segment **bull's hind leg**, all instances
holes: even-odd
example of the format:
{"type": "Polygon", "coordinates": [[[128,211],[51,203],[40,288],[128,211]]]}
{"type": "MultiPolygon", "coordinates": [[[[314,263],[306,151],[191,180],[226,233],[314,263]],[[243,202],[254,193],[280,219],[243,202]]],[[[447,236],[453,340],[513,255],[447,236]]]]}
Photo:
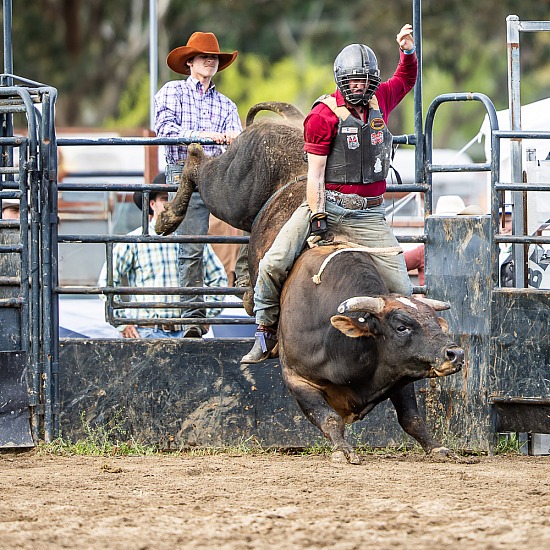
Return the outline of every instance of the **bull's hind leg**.
{"type": "Polygon", "coordinates": [[[427,428],[425,421],[421,416],[418,410],[416,397],[414,387],[414,383],[410,383],[403,388],[393,393],[390,398],[397,413],[399,423],[405,432],[416,440],[422,447],[426,454],[430,454],[438,456],[446,456],[454,453],[432,437],[427,428]]]}
{"type": "Polygon", "coordinates": [[[345,430],[345,423],[341,416],[332,409],[325,400],[322,392],[295,375],[289,373],[283,369],[283,374],[286,385],[290,393],[295,399],[306,417],[310,422],[321,430],[324,435],[333,445],[333,460],[337,461],[341,460],[343,454],[348,462],[352,464],[360,464],[361,462],[353,447],[346,441],[344,436],[345,430]]]}

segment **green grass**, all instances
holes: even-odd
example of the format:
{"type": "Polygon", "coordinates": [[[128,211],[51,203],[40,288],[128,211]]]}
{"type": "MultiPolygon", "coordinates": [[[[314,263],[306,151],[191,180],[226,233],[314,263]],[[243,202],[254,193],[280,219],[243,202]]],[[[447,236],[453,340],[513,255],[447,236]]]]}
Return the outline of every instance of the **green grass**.
{"type": "Polygon", "coordinates": [[[85,437],[73,443],[60,436],[50,443],[42,443],[37,446],[37,453],[46,454],[72,456],[76,455],[85,456],[143,456],[157,454],[159,450],[154,446],[146,445],[138,441],[132,436],[127,437],[123,427],[124,421],[121,411],[116,411],[112,419],[106,425],[93,425],[87,420],[84,411],[80,416],[85,437]]]}
{"type": "MultiPolygon", "coordinates": [[[[126,456],[175,455],[195,456],[236,455],[288,455],[292,454],[302,456],[330,456],[333,450],[328,441],[320,437],[313,445],[303,448],[295,448],[283,449],[266,446],[255,436],[243,437],[237,443],[221,447],[201,447],[187,444],[166,449],[155,445],[146,444],[128,435],[124,427],[127,420],[119,409],[106,424],[92,424],[83,412],[80,417],[85,437],[74,442],[59,437],[50,443],[40,443],[36,449],[37,454],[72,456],[126,456]]],[[[398,456],[424,454],[420,446],[408,438],[404,438],[401,444],[379,448],[363,444],[363,433],[350,432],[351,441],[359,455],[394,455],[398,456]]],[[[496,455],[513,454],[520,454],[523,443],[519,441],[517,434],[500,434],[495,452],[496,455]]],[[[466,454],[461,450],[452,445],[448,446],[458,454],[466,454]]]]}
{"type": "Polygon", "coordinates": [[[515,455],[522,454],[521,450],[523,446],[527,445],[527,441],[521,441],[519,438],[517,433],[500,433],[498,435],[497,444],[495,450],[495,455],[508,455],[512,454],[515,455]]]}

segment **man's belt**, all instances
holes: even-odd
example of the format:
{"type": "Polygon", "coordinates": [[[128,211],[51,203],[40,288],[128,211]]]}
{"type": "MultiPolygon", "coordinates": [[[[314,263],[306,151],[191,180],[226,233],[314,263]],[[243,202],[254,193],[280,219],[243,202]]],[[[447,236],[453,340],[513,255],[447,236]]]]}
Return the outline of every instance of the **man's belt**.
{"type": "Polygon", "coordinates": [[[346,194],[331,190],[326,190],[325,193],[327,200],[347,209],[354,210],[364,210],[382,205],[384,200],[383,194],[376,197],[362,197],[356,194],[346,194]]]}
{"type": "Polygon", "coordinates": [[[150,324],[146,325],[139,325],[138,328],[148,328],[159,329],[165,332],[177,332],[183,330],[183,325],[179,324],[169,325],[171,324],[150,324]]]}

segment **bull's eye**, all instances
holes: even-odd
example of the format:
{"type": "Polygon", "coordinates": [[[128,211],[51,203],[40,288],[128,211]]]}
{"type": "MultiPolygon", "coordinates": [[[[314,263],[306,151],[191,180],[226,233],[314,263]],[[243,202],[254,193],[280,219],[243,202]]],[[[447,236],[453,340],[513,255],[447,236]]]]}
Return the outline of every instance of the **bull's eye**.
{"type": "Polygon", "coordinates": [[[404,325],[400,325],[396,327],[396,331],[401,334],[405,334],[410,332],[410,328],[404,325]]]}

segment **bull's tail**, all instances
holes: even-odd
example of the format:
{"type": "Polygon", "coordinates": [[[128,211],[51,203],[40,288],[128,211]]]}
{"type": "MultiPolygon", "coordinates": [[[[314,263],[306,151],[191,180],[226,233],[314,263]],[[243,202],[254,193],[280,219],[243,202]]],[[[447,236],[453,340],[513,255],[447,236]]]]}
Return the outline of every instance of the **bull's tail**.
{"type": "Polygon", "coordinates": [[[263,110],[274,112],[278,114],[285,119],[290,120],[297,120],[301,121],[305,118],[302,112],[297,108],[291,104],[283,102],[262,102],[252,106],[249,111],[246,118],[246,127],[252,124],[257,113],[263,110]]]}

